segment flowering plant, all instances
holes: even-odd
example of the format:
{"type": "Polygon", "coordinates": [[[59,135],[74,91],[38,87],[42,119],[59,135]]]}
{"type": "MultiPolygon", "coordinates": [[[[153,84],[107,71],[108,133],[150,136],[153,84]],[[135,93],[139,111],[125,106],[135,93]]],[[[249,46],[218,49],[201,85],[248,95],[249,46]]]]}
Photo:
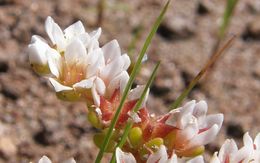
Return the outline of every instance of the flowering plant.
{"type": "MultiPolygon", "coordinates": [[[[132,89],[131,88],[134,79],[140,66],[148,46],[152,38],[160,23],[169,3],[169,1],[162,11],[154,25],[147,39],[130,76],[127,71],[131,63],[130,57],[126,54],[121,54],[119,43],[115,39],[101,47],[98,40],[101,34],[101,28],[88,34],[85,30],[83,24],[79,21],[69,26],[63,32],[51,17],[46,18],[45,29],[51,42],[51,44],[39,36],[32,36],[32,40],[28,47],[29,59],[32,67],[34,71],[48,78],[54,89],[59,99],[67,101],[82,101],[86,103],[88,110],[88,120],[92,125],[101,131],[94,136],[94,142],[101,149],[95,162],[100,162],[104,153],[114,153],[110,162],[127,163],[143,162],[152,163],[169,163],[186,162],[194,163],[205,161],[201,155],[204,151],[205,145],[213,141],[220,130],[224,119],[223,114],[206,115],[208,107],[205,101],[191,101],[182,106],[177,108],[162,116],[157,116],[150,114],[146,104],[149,93],[149,89],[159,64],[157,64],[151,76],[146,85],[139,85],[132,89]]],[[[226,140],[221,149],[212,156],[211,163],[260,162],[260,135],[258,134],[253,142],[247,132],[244,137],[244,142],[245,146],[238,150],[237,146],[233,140],[226,140]]],[[[39,163],[52,163],[45,155],[39,161],[39,163]]],[[[73,163],[76,161],[72,159],[67,162],[73,163]]]]}

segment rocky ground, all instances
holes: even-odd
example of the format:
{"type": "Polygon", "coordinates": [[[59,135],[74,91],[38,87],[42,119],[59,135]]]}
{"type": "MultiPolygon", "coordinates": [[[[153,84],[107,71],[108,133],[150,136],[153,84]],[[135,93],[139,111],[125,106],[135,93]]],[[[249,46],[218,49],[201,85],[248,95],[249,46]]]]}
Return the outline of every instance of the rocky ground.
{"type": "MultiPolygon", "coordinates": [[[[36,162],[43,154],[47,155],[55,162],[63,161],[70,157],[74,157],[79,163],[92,163],[98,150],[92,142],[92,135],[97,131],[89,125],[86,119],[86,106],[81,103],[73,104],[59,101],[55,95],[47,80],[35,74],[29,66],[26,48],[33,34],[37,34],[47,38],[44,29],[44,22],[47,16],[52,16],[63,28],[80,19],[89,31],[101,26],[103,31],[101,38],[101,45],[113,39],[117,39],[122,47],[122,51],[126,52],[136,30],[142,29],[133,54],[138,53],[155,19],[164,3],[160,0],[150,0],[142,1],[136,0],[126,1],[108,0],[102,15],[98,20],[98,0],[0,0],[0,146],[0,162],[25,163],[32,161],[36,162]]],[[[224,125],[216,141],[209,145],[207,153],[211,153],[218,149],[225,138],[234,138],[241,143],[243,133],[249,131],[253,137],[260,129],[260,6],[259,0],[240,0],[236,9],[227,34],[227,39],[232,34],[238,35],[233,45],[218,62],[206,78],[201,81],[191,93],[187,99],[207,100],[210,113],[221,112],[225,114],[224,125]]],[[[216,39],[217,31],[221,16],[224,10],[225,0],[208,0],[179,1],[175,0],[171,3],[165,19],[153,41],[148,52],[149,59],[144,65],[136,82],[140,84],[145,82],[155,63],[161,59],[162,63],[152,88],[148,103],[150,109],[157,114],[162,114],[166,112],[169,105],[181,92],[192,78],[198,73],[209,57],[216,39]]]]}

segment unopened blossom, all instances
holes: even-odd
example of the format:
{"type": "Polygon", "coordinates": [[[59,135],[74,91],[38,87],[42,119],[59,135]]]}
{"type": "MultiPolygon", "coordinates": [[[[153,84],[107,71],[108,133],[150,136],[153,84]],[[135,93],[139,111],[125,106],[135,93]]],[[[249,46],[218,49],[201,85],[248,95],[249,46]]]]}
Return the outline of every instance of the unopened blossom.
{"type": "MultiPolygon", "coordinates": [[[[171,154],[173,155],[169,158],[168,156],[166,147],[163,145],[161,145],[155,153],[151,153],[148,157],[147,155],[147,161],[144,162],[149,163],[185,163],[183,162],[190,163],[203,163],[204,161],[203,157],[202,156],[198,156],[191,159],[178,158],[176,154],[171,154]]],[[[135,163],[139,161],[136,161],[134,156],[130,153],[123,152],[120,148],[117,148],[116,151],[116,157],[117,163],[135,163]]]]}
{"type": "Polygon", "coordinates": [[[167,124],[178,129],[172,132],[172,138],[169,138],[168,142],[169,148],[175,151],[178,156],[184,156],[188,157],[200,154],[204,149],[204,145],[205,145],[213,141],[218,133],[222,125],[223,119],[223,115],[221,114],[206,115],[207,109],[207,103],[204,101],[199,101],[197,104],[194,99],[193,101],[189,102],[182,107],[176,109],[170,112],[167,116],[162,118],[167,118],[166,123],[167,124]]]}
{"type": "MultiPolygon", "coordinates": [[[[52,163],[52,162],[47,156],[43,156],[38,162],[39,163],[52,163]]],[[[76,163],[76,161],[72,158],[68,160],[63,163],[76,163]]]]}
{"type": "Polygon", "coordinates": [[[238,149],[236,144],[234,140],[230,139],[226,140],[224,144],[222,146],[218,154],[217,151],[212,158],[210,162],[211,163],[259,163],[260,161],[260,132],[255,138],[253,142],[252,138],[251,138],[248,133],[245,133],[243,139],[244,145],[242,148],[238,149]]]}
{"type": "Polygon", "coordinates": [[[94,88],[92,92],[96,107],[100,105],[100,96],[103,96],[103,98],[110,99],[113,94],[114,94],[116,90],[120,90],[119,91],[121,95],[128,81],[129,77],[127,70],[130,65],[130,59],[128,55],[126,54],[122,54],[121,56],[121,50],[117,40],[113,40],[105,44],[102,48],[102,52],[104,60],[104,65],[99,71],[98,76],[97,74],[97,79],[94,83],[94,88]]]}
{"type": "Polygon", "coordinates": [[[92,97],[90,92],[80,92],[81,89],[91,89],[96,78],[96,75],[99,71],[101,67],[105,66],[105,62],[102,49],[99,46],[98,39],[101,33],[101,28],[93,32],[88,34],[85,30],[83,24],[79,21],[73,24],[68,27],[63,31],[61,29],[53,20],[51,17],[47,17],[45,24],[45,29],[51,41],[52,42],[48,44],[46,40],[36,35],[32,36],[32,41],[28,48],[29,54],[29,59],[31,64],[35,71],[41,74],[48,74],[50,81],[54,88],[57,93],[58,97],[65,100],[78,100],[83,97],[88,100],[93,98],[92,97]]]}

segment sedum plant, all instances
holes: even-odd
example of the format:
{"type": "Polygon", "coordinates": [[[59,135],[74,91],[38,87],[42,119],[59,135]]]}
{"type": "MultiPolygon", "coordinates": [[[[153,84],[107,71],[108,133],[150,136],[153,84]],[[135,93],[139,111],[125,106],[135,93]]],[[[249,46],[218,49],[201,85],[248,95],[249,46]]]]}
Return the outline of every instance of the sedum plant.
{"type": "MultiPolygon", "coordinates": [[[[34,71],[39,74],[48,78],[58,98],[65,101],[81,101],[85,102],[88,109],[88,120],[95,127],[101,131],[93,136],[94,143],[101,149],[97,156],[96,163],[101,162],[104,152],[112,154],[111,162],[126,163],[144,162],[151,163],[170,163],[185,162],[194,163],[205,162],[202,155],[205,149],[205,145],[213,141],[217,135],[221,128],[224,118],[223,114],[216,114],[206,115],[208,108],[206,101],[197,101],[193,100],[178,108],[180,103],[197,81],[210,65],[209,63],[200,75],[192,84],[171,107],[171,111],[161,116],[157,116],[150,114],[146,104],[149,93],[149,88],[154,78],[159,62],[155,67],[146,85],[138,85],[132,89],[132,85],[135,77],[139,70],[147,49],[169,5],[168,1],[155,23],[145,43],[137,61],[129,74],[127,70],[131,64],[131,60],[127,54],[122,54],[119,44],[116,40],[112,40],[101,47],[98,40],[101,35],[101,28],[89,33],[85,31],[83,24],[79,21],[62,30],[59,26],[51,17],[47,17],[45,24],[45,30],[49,37],[49,42],[39,36],[33,35],[31,41],[28,47],[29,59],[31,65],[34,71]]],[[[221,149],[212,156],[210,163],[223,163],[260,162],[260,135],[258,134],[254,140],[246,133],[244,137],[244,146],[239,150],[234,141],[235,140],[226,140],[221,149]]],[[[50,163],[52,162],[44,155],[39,161],[39,163],[50,163]]],[[[72,163],[77,162],[71,158],[68,162],[72,163]]],[[[231,41],[224,47],[229,47],[231,41]]],[[[223,53],[223,48],[218,54],[223,53]]],[[[213,64],[215,60],[208,62],[213,64]]]]}

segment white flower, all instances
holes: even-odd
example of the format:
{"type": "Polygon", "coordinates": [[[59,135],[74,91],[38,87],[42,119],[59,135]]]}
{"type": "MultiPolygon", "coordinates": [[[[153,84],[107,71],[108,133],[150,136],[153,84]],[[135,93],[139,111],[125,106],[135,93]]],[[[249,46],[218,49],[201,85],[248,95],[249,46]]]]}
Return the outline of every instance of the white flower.
{"type": "Polygon", "coordinates": [[[174,110],[169,113],[170,116],[166,122],[166,124],[173,126],[179,129],[176,133],[176,139],[174,147],[177,153],[181,153],[181,155],[185,156],[189,156],[195,152],[188,149],[195,149],[202,146],[207,144],[214,140],[222,125],[223,119],[223,115],[221,114],[206,115],[207,109],[207,104],[204,100],[197,103],[193,100],[193,101],[189,102],[182,107],[178,108],[174,110]]]}
{"type": "MultiPolygon", "coordinates": [[[[47,156],[43,156],[38,162],[39,163],[53,163],[51,161],[47,156]]],[[[76,161],[72,158],[66,161],[64,162],[67,163],[76,163],[76,161]]]]}
{"type": "Polygon", "coordinates": [[[225,141],[225,142],[222,146],[218,154],[216,153],[218,152],[215,153],[210,162],[211,163],[255,163],[259,163],[260,161],[260,132],[255,138],[253,142],[252,138],[251,138],[248,133],[245,133],[243,138],[244,146],[238,150],[236,143],[231,139],[230,141],[229,139],[225,141]]]}
{"type": "Polygon", "coordinates": [[[130,59],[128,55],[126,54],[121,55],[121,52],[120,47],[117,41],[118,40],[113,40],[103,46],[102,49],[105,65],[100,69],[100,73],[98,74],[98,78],[94,83],[94,85],[92,91],[93,97],[96,105],[99,106],[100,104],[100,96],[105,96],[108,100],[116,90],[119,90],[121,94],[122,93],[129,79],[129,74],[128,76],[127,70],[130,65],[130,59]]]}
{"type": "Polygon", "coordinates": [[[99,72],[100,68],[105,66],[105,60],[103,55],[103,51],[99,47],[98,39],[101,33],[101,28],[93,32],[88,34],[85,30],[83,24],[79,21],[73,24],[66,28],[63,32],[59,26],[55,23],[51,17],[47,17],[45,24],[45,29],[51,41],[50,45],[43,39],[39,36],[33,36],[31,43],[28,47],[29,55],[29,60],[35,71],[41,74],[47,74],[51,73],[50,81],[54,88],[57,93],[58,97],[65,100],[77,100],[82,97],[88,99],[92,99],[91,94],[92,93],[82,94],[74,90],[78,89],[88,89],[92,88],[96,77],[95,75],[99,72]]]}
{"type": "Polygon", "coordinates": [[[217,152],[216,151],[210,161],[210,163],[228,163],[230,160],[230,154],[234,153],[238,151],[238,148],[234,140],[232,139],[227,139],[221,147],[220,151],[219,152],[219,153],[217,152]]]}
{"type": "Polygon", "coordinates": [[[236,152],[230,154],[230,162],[234,163],[238,162],[249,163],[247,162],[254,163],[259,163],[260,161],[260,133],[258,133],[253,142],[253,140],[252,140],[247,131],[247,133],[244,134],[243,139],[244,146],[241,148],[236,152]]]}
{"type": "Polygon", "coordinates": [[[116,162],[119,163],[136,163],[136,161],[134,157],[131,153],[126,153],[122,151],[118,146],[116,149],[116,162]]]}
{"type": "MultiPolygon", "coordinates": [[[[169,159],[168,157],[167,150],[165,146],[163,145],[161,145],[159,149],[156,152],[149,155],[147,160],[146,163],[185,163],[183,162],[190,163],[204,163],[204,160],[202,156],[198,156],[191,159],[187,159],[183,158],[182,159],[178,158],[176,154],[173,154],[169,159]]],[[[116,151],[116,159],[117,163],[136,163],[136,161],[133,155],[130,153],[123,152],[120,148],[117,148],[116,151]]]]}

